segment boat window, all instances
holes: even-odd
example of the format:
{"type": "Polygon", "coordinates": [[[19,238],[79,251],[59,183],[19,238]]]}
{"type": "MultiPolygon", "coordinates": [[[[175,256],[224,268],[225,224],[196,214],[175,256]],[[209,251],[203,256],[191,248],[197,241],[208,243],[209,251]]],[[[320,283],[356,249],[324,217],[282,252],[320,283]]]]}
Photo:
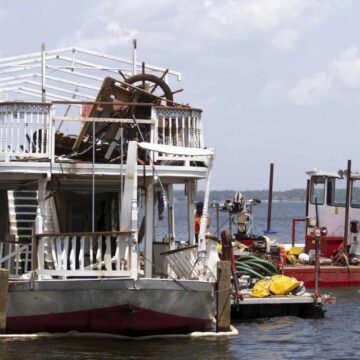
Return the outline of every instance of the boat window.
{"type": "Polygon", "coordinates": [[[344,207],[346,203],[346,178],[328,178],[328,196],[327,201],[328,205],[342,207],[344,207]]]}
{"type": "Polygon", "coordinates": [[[318,204],[320,205],[324,203],[325,189],[325,177],[323,176],[313,176],[311,179],[311,193],[310,200],[312,204],[315,204],[315,197],[316,199],[318,204]]]}
{"type": "Polygon", "coordinates": [[[360,179],[354,179],[353,181],[352,179],[352,183],[351,200],[351,207],[358,208],[360,208],[360,179]]]}

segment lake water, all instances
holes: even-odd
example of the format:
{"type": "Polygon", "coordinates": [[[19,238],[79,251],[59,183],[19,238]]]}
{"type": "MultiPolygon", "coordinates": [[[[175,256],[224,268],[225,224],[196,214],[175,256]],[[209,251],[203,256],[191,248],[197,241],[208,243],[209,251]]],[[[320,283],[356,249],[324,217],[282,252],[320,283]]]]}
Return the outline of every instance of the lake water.
{"type": "MultiPolygon", "coordinates": [[[[323,289],[323,293],[333,293],[337,299],[336,304],[326,306],[327,311],[325,319],[302,319],[294,317],[285,317],[250,321],[234,324],[239,331],[239,335],[231,338],[213,338],[177,339],[127,340],[96,338],[74,338],[10,339],[0,338],[0,360],[33,359],[147,359],[235,359],[307,359],[311,358],[326,359],[360,359],[360,288],[354,287],[343,289],[323,289]]],[[[289,242],[291,238],[291,218],[304,217],[304,203],[273,203],[273,224],[272,229],[278,231],[277,236],[284,242],[289,242]]],[[[254,210],[255,218],[255,229],[260,232],[266,228],[266,204],[262,204],[254,210]]],[[[298,234],[300,242],[303,229],[300,225],[298,234]]],[[[181,222],[181,215],[176,218],[181,222]]],[[[227,220],[223,213],[223,221],[227,220]]]]}

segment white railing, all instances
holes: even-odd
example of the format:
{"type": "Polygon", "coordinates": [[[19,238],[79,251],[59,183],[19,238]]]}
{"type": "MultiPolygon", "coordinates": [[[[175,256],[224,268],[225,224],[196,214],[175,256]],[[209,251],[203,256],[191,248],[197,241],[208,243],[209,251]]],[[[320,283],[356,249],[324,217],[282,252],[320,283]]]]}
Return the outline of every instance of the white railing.
{"type": "MultiPolygon", "coordinates": [[[[0,161],[7,161],[31,158],[44,158],[53,161],[54,157],[55,132],[56,128],[55,123],[60,121],[81,122],[86,121],[100,123],[108,122],[117,123],[125,129],[134,125],[133,119],[104,118],[89,118],[77,116],[56,116],[53,105],[49,103],[12,103],[0,103],[0,161]]],[[[150,119],[137,119],[138,124],[142,129],[145,140],[157,144],[196,148],[204,148],[201,114],[201,110],[188,108],[168,107],[157,107],[153,106],[150,119]]],[[[154,160],[185,160],[182,156],[156,153],[154,160]]],[[[118,130],[113,140],[109,139],[109,157],[114,147],[118,145],[119,137],[122,132],[118,130]]],[[[126,141],[134,140],[128,137],[131,132],[126,132],[126,141]]],[[[191,158],[195,161],[199,159],[191,158]]]]}
{"type": "Polygon", "coordinates": [[[119,277],[130,276],[129,266],[127,238],[132,232],[104,232],[102,233],[68,233],[38,234],[34,235],[35,241],[34,251],[37,255],[34,266],[34,268],[39,276],[55,276],[59,277],[78,276],[84,277],[91,276],[115,276],[119,277]]]}
{"type": "MultiPolygon", "coordinates": [[[[197,148],[202,148],[204,145],[202,128],[201,111],[196,109],[155,107],[154,106],[152,115],[156,125],[154,142],[158,144],[197,148]]],[[[171,156],[159,153],[161,154],[156,154],[156,160],[173,160],[179,156],[171,156]]]]}
{"type": "Polygon", "coordinates": [[[186,247],[178,249],[167,251],[160,254],[165,257],[168,263],[178,278],[183,279],[190,279],[196,277],[197,275],[195,267],[197,260],[198,245],[191,245],[186,247]]]}
{"type": "Polygon", "coordinates": [[[31,270],[32,259],[31,258],[31,244],[21,243],[14,241],[0,241],[0,268],[4,268],[8,270],[10,276],[19,276],[31,270]]]}
{"type": "MultiPolygon", "coordinates": [[[[199,250],[198,245],[192,245],[181,248],[164,252],[160,255],[164,257],[176,276],[180,279],[196,279],[200,277],[202,273],[201,261],[198,257],[198,252],[199,250]]],[[[217,276],[216,271],[217,262],[220,261],[217,251],[217,246],[213,242],[208,240],[206,247],[206,251],[207,255],[205,260],[205,265],[208,279],[216,279],[217,276]]]]}
{"type": "Polygon", "coordinates": [[[52,138],[51,133],[51,125],[52,123],[50,115],[51,107],[49,104],[36,104],[4,103],[0,105],[0,155],[2,159],[9,159],[14,157],[29,158],[49,158],[52,138]]]}

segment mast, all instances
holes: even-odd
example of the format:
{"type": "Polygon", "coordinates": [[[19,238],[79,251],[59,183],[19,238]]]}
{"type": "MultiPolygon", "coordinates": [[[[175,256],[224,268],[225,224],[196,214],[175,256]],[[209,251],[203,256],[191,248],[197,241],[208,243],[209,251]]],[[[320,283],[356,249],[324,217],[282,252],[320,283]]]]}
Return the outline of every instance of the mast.
{"type": "Polygon", "coordinates": [[[46,101],[46,90],[45,86],[46,68],[46,61],[45,56],[46,58],[45,49],[45,45],[46,44],[42,43],[41,50],[41,67],[42,73],[41,71],[42,88],[42,92],[41,90],[42,96],[42,102],[45,103],[46,101]]]}
{"type": "Polygon", "coordinates": [[[347,246],[349,222],[349,217],[350,197],[351,176],[351,160],[348,160],[347,167],[347,172],[346,191],[346,195],[345,216],[344,232],[343,247],[343,251],[346,256],[347,252],[347,246]]]}
{"type": "Polygon", "coordinates": [[[267,225],[267,232],[270,232],[271,228],[271,224],[272,208],[272,204],[273,186],[273,179],[274,167],[274,163],[271,163],[270,166],[269,186],[268,197],[268,206],[267,225]]]}

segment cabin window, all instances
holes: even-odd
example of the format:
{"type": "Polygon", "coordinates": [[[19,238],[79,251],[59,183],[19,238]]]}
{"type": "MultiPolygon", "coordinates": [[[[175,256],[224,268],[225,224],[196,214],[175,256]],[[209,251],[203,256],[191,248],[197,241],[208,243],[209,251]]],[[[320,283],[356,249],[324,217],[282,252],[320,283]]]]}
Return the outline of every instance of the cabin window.
{"type": "Polygon", "coordinates": [[[327,201],[328,205],[333,206],[344,207],[346,204],[346,179],[344,178],[328,178],[328,197],[327,201]]]}
{"type": "Polygon", "coordinates": [[[313,176],[311,179],[311,195],[310,200],[312,204],[315,204],[315,198],[318,204],[320,205],[324,203],[325,191],[325,177],[323,176],[313,176]]]}
{"type": "Polygon", "coordinates": [[[352,179],[352,183],[351,200],[351,207],[358,208],[360,208],[360,179],[354,179],[353,181],[352,179]]]}

